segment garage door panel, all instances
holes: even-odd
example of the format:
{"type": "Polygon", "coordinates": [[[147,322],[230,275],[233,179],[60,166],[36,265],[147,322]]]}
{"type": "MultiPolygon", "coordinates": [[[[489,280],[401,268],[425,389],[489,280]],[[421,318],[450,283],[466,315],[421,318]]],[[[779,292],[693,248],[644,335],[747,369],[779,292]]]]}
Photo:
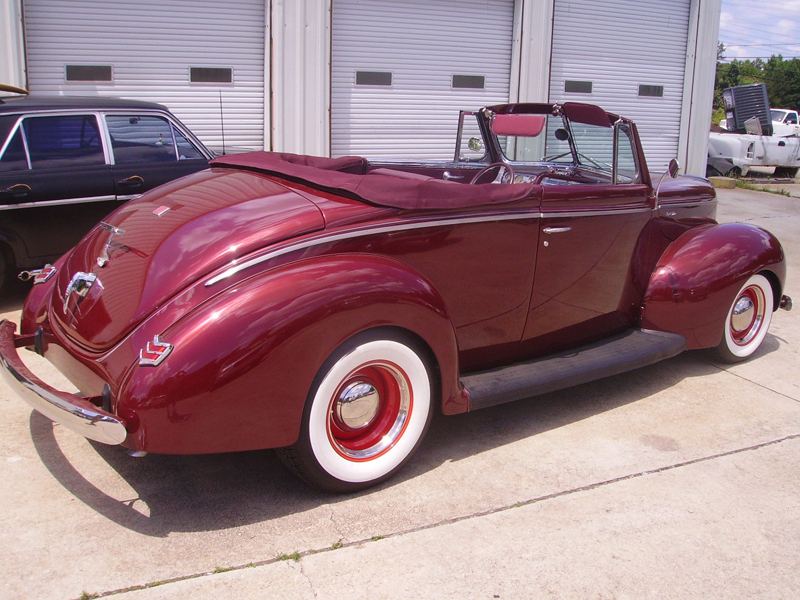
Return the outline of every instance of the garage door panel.
{"type": "Polygon", "coordinates": [[[678,153],[678,135],[682,105],[690,4],[690,0],[674,0],[667,2],[652,0],[555,0],[550,99],[554,101],[572,101],[592,103],[635,120],[644,145],[649,168],[654,171],[666,169],[668,162],[678,153]],[[564,85],[567,80],[592,82],[591,94],[565,92],[564,85]],[[639,85],[663,86],[663,97],[639,96],[639,85]]]}
{"type": "Polygon", "coordinates": [[[25,18],[30,87],[32,92],[74,95],[106,95],[160,102],[167,105],[207,146],[221,150],[220,91],[222,95],[226,147],[264,148],[264,72],[265,0],[232,0],[221,2],[214,0],[174,3],[152,0],[129,2],[88,0],[25,0],[25,18]],[[66,82],[64,69],[66,64],[85,65],[112,65],[113,82],[66,82]],[[190,67],[219,67],[232,69],[232,83],[190,83],[190,67]]]}
{"type": "Polygon", "coordinates": [[[509,93],[514,4],[513,0],[442,0],[435,2],[420,0],[375,0],[365,4],[354,0],[333,0],[331,125],[332,155],[361,154],[372,157],[397,157],[443,159],[452,157],[459,110],[508,101],[509,93]],[[391,72],[391,86],[356,85],[357,71],[391,72]],[[452,75],[483,76],[483,89],[453,87],[452,75]]]}

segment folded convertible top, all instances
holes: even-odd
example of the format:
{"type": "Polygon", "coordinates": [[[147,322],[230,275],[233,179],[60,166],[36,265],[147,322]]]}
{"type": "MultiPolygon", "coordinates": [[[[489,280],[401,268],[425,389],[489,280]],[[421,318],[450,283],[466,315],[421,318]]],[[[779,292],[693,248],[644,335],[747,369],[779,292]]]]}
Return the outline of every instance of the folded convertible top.
{"type": "Polygon", "coordinates": [[[213,167],[241,168],[263,172],[325,191],[339,194],[380,206],[408,209],[443,209],[512,203],[530,196],[541,187],[529,184],[485,184],[471,185],[430,178],[407,178],[400,171],[397,176],[391,175],[389,169],[382,168],[370,173],[368,161],[362,157],[353,156],[330,158],[260,151],[242,154],[225,155],[214,159],[209,163],[213,167]]]}

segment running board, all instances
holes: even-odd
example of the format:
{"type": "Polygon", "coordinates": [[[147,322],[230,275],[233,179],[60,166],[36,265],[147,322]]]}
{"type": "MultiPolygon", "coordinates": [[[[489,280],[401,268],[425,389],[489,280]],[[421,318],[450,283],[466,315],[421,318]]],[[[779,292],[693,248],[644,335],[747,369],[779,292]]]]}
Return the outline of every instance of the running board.
{"type": "Polygon", "coordinates": [[[551,392],[640,368],[677,355],[686,349],[686,339],[678,334],[650,330],[632,329],[612,337],[585,346],[520,363],[465,375],[460,379],[470,396],[470,410],[475,410],[551,392]]]}

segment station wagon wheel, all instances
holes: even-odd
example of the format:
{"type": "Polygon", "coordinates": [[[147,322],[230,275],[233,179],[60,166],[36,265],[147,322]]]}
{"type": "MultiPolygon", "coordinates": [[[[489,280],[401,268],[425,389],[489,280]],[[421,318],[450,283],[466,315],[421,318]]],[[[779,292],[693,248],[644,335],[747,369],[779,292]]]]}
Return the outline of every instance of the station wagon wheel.
{"type": "Polygon", "coordinates": [[[356,336],[333,353],[323,366],[308,397],[299,440],[294,446],[279,450],[282,460],[297,474],[309,483],[327,491],[350,492],[368,487],[386,479],[402,466],[418,446],[427,429],[432,413],[432,386],[426,359],[411,340],[386,331],[376,331],[356,336]]]}
{"type": "Polygon", "coordinates": [[[9,272],[11,267],[11,261],[7,257],[5,250],[2,244],[0,244],[0,290],[2,290],[5,284],[9,272]]]}
{"type": "Polygon", "coordinates": [[[741,361],[752,355],[762,343],[767,333],[771,320],[774,304],[774,294],[770,283],[764,275],[756,274],[748,279],[737,294],[726,316],[725,328],[722,340],[717,348],[718,355],[725,361],[733,363],[741,361]]]}
{"type": "Polygon", "coordinates": [[[499,171],[492,182],[493,183],[512,183],[515,177],[515,173],[511,165],[501,162],[495,162],[483,168],[477,173],[475,175],[470,182],[470,184],[477,184],[483,176],[493,170],[499,171]]]}

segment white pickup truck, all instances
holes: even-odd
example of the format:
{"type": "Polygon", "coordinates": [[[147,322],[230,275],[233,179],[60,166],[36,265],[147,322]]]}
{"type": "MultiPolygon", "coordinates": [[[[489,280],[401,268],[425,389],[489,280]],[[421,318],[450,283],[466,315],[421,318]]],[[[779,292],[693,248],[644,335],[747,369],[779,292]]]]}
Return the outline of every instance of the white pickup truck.
{"type": "Polygon", "coordinates": [[[717,159],[725,159],[733,165],[727,172],[716,171],[723,175],[738,176],[746,176],[752,167],[774,167],[776,174],[794,177],[800,167],[800,119],[797,111],[789,109],[771,109],[770,113],[773,127],[773,136],[767,136],[756,133],[741,134],[725,132],[721,133],[711,132],[709,138],[709,166],[725,163],[717,159]]]}

